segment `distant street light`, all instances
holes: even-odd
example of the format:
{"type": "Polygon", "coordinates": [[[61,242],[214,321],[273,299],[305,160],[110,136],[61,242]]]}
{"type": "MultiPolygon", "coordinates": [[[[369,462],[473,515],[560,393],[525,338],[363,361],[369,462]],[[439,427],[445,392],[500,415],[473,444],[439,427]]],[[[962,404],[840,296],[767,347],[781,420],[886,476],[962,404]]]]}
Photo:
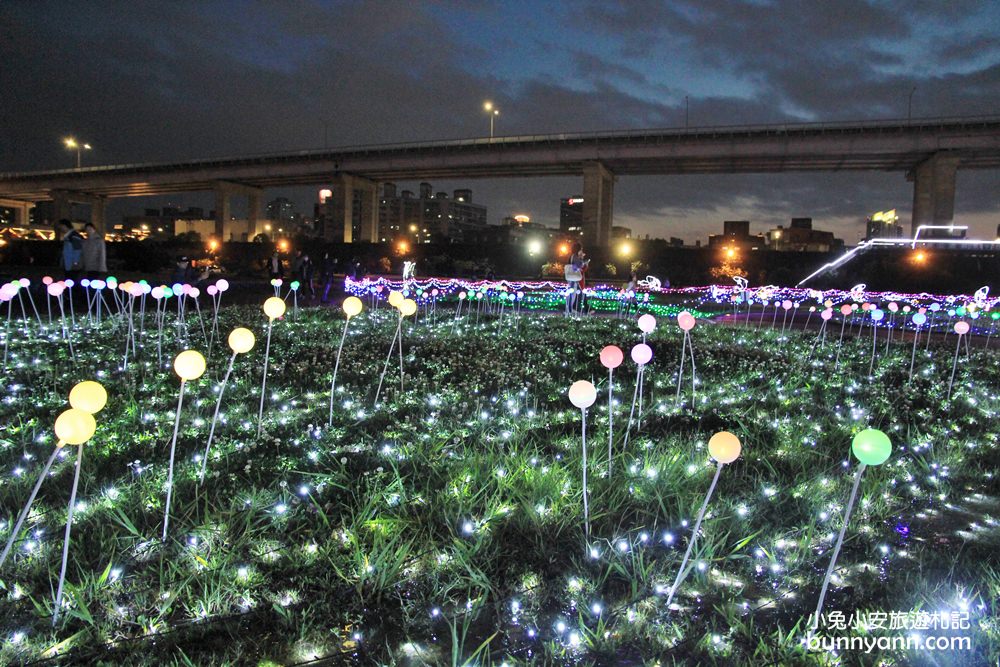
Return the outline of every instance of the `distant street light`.
{"type": "Polygon", "coordinates": [[[908,108],[907,121],[910,122],[912,115],[912,104],[913,96],[917,86],[913,86],[909,94],[908,101],[908,108]]]}
{"type": "Polygon", "coordinates": [[[542,248],[541,242],[537,240],[531,240],[528,244],[528,248],[529,254],[533,256],[541,252],[542,248]]]}
{"type": "Polygon", "coordinates": [[[494,138],[494,121],[500,112],[491,101],[486,101],[483,106],[485,112],[489,115],[490,121],[490,138],[494,138]]]}
{"type": "Polygon", "coordinates": [[[67,149],[76,152],[76,167],[77,169],[81,168],[81,154],[83,150],[92,150],[91,144],[79,142],[74,137],[69,137],[64,140],[64,144],[67,149]]]}
{"type": "Polygon", "coordinates": [[[631,244],[627,242],[623,242],[619,248],[619,252],[622,256],[626,257],[630,256],[632,252],[632,248],[631,244]]]}

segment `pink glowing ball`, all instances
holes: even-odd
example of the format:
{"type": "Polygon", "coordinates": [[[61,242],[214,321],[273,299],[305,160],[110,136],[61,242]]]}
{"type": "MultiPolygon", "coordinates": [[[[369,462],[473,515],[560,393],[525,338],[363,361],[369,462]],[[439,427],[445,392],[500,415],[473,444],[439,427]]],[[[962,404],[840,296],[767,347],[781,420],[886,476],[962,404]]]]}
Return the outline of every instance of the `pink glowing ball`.
{"type": "Polygon", "coordinates": [[[888,305],[888,310],[893,313],[897,312],[899,309],[899,305],[895,302],[890,302],[888,305]]]}
{"type": "Polygon", "coordinates": [[[30,280],[26,278],[21,278],[19,281],[20,286],[23,287],[29,287],[30,283],[30,280]]]}
{"type": "Polygon", "coordinates": [[[919,313],[924,314],[926,313],[927,309],[924,307],[920,307],[918,310],[919,313]]]}
{"type": "Polygon", "coordinates": [[[649,334],[655,329],[656,323],[655,317],[649,314],[644,314],[638,318],[638,325],[640,330],[644,333],[649,334]]]}
{"type": "Polygon", "coordinates": [[[681,329],[687,332],[694,328],[695,324],[695,318],[687,311],[682,311],[678,316],[678,324],[681,329]]]}
{"type": "Polygon", "coordinates": [[[821,312],[821,318],[825,321],[827,321],[831,319],[833,314],[832,309],[828,308],[821,312]]]}
{"type": "Polygon", "coordinates": [[[196,287],[191,287],[188,291],[188,293],[191,297],[196,298],[200,295],[200,290],[196,287]]]}
{"type": "Polygon", "coordinates": [[[787,311],[788,310],[792,308],[792,302],[789,300],[784,300],[781,305],[783,309],[787,311]]]}
{"type": "Polygon", "coordinates": [[[623,362],[624,357],[623,352],[620,348],[614,345],[609,345],[600,350],[600,362],[605,368],[612,369],[619,367],[623,362]]]}
{"type": "Polygon", "coordinates": [[[229,282],[225,279],[221,279],[217,281],[216,286],[219,292],[226,292],[229,288],[229,282]]]}
{"type": "Polygon", "coordinates": [[[841,306],[840,310],[841,314],[845,316],[850,315],[853,311],[852,307],[849,305],[844,304],[846,305],[841,306]]]}
{"type": "Polygon", "coordinates": [[[164,291],[162,286],[152,287],[151,296],[155,299],[160,300],[164,295],[164,291]]]}
{"type": "Polygon", "coordinates": [[[134,297],[140,297],[145,294],[145,290],[143,285],[139,283],[131,283],[129,290],[130,294],[134,297]]]}
{"type": "Polygon", "coordinates": [[[62,283],[49,283],[47,287],[47,291],[50,296],[56,297],[60,296],[63,292],[65,288],[62,283]]]}
{"type": "Polygon", "coordinates": [[[210,285],[206,288],[206,292],[211,296],[215,296],[219,291],[218,288],[214,285],[210,285]]]}
{"type": "Polygon", "coordinates": [[[970,329],[969,323],[965,321],[960,321],[955,323],[954,328],[955,333],[959,335],[963,335],[968,333],[970,329]]]}
{"type": "Polygon", "coordinates": [[[50,285],[53,283],[53,279],[49,276],[46,276],[42,278],[42,283],[45,285],[50,285]]]}
{"type": "Polygon", "coordinates": [[[652,357],[652,350],[648,345],[641,343],[633,347],[630,354],[634,362],[640,366],[648,363],[652,357]]]}
{"type": "Polygon", "coordinates": [[[816,311],[816,307],[814,306],[810,306],[809,311],[810,313],[814,313],[816,311]]]}

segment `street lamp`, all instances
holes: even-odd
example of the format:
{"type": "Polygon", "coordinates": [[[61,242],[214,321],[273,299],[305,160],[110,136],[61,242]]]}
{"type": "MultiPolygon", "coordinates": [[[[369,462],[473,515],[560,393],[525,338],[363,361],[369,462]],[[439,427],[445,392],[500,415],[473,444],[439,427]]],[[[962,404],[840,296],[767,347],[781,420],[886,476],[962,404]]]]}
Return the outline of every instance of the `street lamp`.
{"type": "Polygon", "coordinates": [[[485,112],[489,115],[490,121],[490,138],[492,139],[494,136],[494,122],[495,118],[500,114],[499,109],[497,109],[491,101],[486,101],[483,106],[485,112]]]}
{"type": "Polygon", "coordinates": [[[79,142],[74,137],[69,137],[64,140],[64,146],[68,149],[76,152],[76,167],[78,170],[81,166],[81,154],[83,150],[92,150],[91,144],[79,142]]]}

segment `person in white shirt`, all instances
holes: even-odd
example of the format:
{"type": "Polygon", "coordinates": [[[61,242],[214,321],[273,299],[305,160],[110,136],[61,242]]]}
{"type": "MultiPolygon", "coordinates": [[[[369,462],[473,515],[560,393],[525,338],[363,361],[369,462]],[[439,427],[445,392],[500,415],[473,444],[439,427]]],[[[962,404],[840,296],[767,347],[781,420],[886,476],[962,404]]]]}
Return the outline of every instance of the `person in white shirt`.
{"type": "Polygon", "coordinates": [[[83,242],[82,254],[83,262],[83,270],[88,278],[103,278],[107,272],[106,259],[106,248],[103,235],[99,233],[93,223],[86,223],[85,228],[86,238],[83,242]]]}

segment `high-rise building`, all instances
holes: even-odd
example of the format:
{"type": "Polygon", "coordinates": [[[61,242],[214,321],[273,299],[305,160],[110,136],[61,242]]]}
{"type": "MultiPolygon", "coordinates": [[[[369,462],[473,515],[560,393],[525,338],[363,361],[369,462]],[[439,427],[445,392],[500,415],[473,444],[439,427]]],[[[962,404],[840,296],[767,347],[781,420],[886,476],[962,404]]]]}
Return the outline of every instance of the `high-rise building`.
{"type": "Polygon", "coordinates": [[[580,196],[565,198],[560,200],[560,231],[564,234],[571,236],[583,236],[583,207],[584,199],[580,196]]]}
{"type": "Polygon", "coordinates": [[[387,183],[383,185],[383,192],[379,202],[379,216],[378,237],[380,241],[389,242],[402,237],[417,243],[474,241],[478,239],[481,231],[487,224],[487,208],[474,202],[471,189],[456,189],[451,196],[446,192],[433,193],[432,184],[424,182],[419,184],[419,197],[415,197],[411,190],[403,190],[398,196],[395,184],[387,183]]]}
{"type": "Polygon", "coordinates": [[[866,220],[866,231],[865,240],[869,240],[877,238],[902,238],[904,235],[903,227],[898,222],[898,216],[895,209],[887,211],[880,211],[875,213],[866,220]]]}
{"type": "Polygon", "coordinates": [[[297,222],[300,217],[296,210],[294,203],[285,197],[278,197],[266,204],[265,217],[275,223],[287,225],[297,222]]]}

